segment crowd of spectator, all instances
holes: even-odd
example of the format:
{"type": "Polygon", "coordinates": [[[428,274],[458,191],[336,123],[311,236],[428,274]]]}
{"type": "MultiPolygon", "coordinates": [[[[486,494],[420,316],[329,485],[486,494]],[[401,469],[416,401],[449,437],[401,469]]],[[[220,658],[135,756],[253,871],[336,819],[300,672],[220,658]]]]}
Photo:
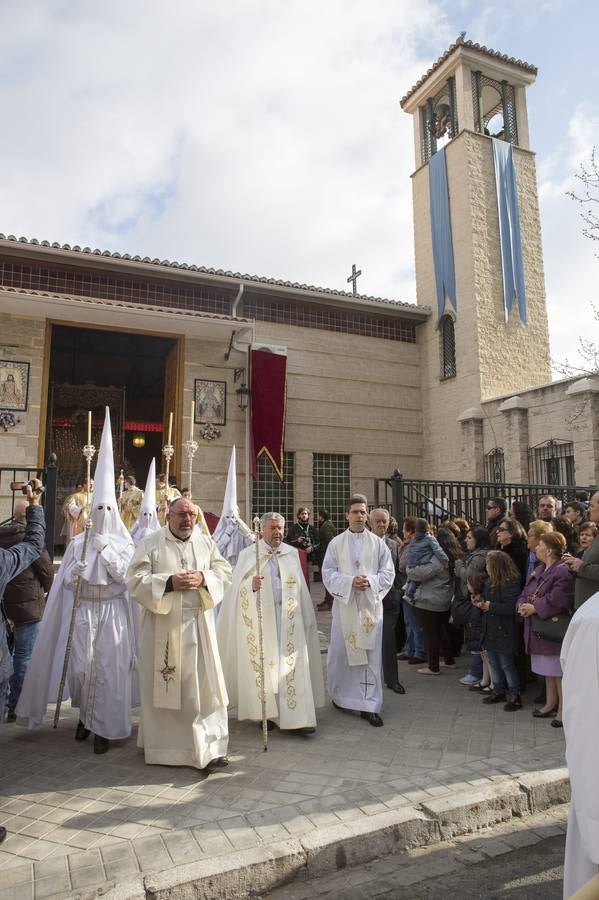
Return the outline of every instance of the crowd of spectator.
{"type": "Polygon", "coordinates": [[[550,494],[540,497],[535,511],[520,499],[509,504],[503,496],[490,497],[486,504],[486,526],[471,525],[463,518],[447,519],[434,528],[424,519],[405,517],[399,541],[399,568],[403,578],[403,645],[399,647],[398,660],[418,666],[417,672],[431,677],[455,666],[455,656],[462,649],[472,654],[471,670],[459,680],[472,691],[481,693],[484,704],[502,703],[507,713],[522,709],[522,695],[532,680],[539,681],[543,689],[535,699],[534,717],[551,719],[552,727],[562,728],[562,706],[560,648],[571,614],[599,589],[599,491],[589,499],[572,499],[560,510],[558,500],[550,494]]]}

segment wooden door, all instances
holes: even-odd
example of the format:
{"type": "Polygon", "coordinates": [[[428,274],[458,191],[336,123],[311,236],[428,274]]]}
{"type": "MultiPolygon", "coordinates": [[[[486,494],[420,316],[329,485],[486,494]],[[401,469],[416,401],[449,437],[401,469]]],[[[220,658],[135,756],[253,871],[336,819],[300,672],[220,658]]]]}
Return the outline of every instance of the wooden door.
{"type": "MultiPolygon", "coordinates": [[[[170,474],[180,478],[182,455],[181,451],[183,402],[184,340],[181,336],[168,354],[165,361],[165,380],[163,414],[163,447],[166,443],[168,438],[169,415],[173,412],[173,420],[172,441],[175,451],[170,468],[170,474]]],[[[163,471],[166,465],[163,457],[156,471],[163,471]]]]}

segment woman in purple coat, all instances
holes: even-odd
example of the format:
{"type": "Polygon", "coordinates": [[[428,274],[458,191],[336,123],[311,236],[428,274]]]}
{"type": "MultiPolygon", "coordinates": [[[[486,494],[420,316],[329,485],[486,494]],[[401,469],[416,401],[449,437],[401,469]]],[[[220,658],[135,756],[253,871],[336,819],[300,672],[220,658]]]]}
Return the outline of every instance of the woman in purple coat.
{"type": "Polygon", "coordinates": [[[530,654],[532,671],[546,678],[546,701],[543,707],[533,710],[533,716],[540,718],[553,717],[552,726],[557,728],[562,727],[562,694],[560,656],[561,644],[540,639],[532,632],[531,617],[535,612],[541,619],[547,619],[573,607],[574,593],[574,577],[561,560],[567,543],[561,533],[551,532],[541,536],[535,552],[539,563],[529,578],[517,604],[518,613],[524,620],[524,638],[526,652],[530,654]]]}

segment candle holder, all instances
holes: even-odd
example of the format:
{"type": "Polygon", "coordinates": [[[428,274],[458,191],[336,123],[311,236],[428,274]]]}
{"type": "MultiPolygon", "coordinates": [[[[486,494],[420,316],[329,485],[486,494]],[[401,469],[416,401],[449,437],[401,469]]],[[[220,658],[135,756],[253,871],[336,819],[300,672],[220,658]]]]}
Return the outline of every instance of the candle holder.
{"type": "Polygon", "coordinates": [[[198,448],[198,442],[192,439],[183,442],[183,447],[188,459],[188,484],[190,496],[190,500],[192,497],[192,481],[193,459],[198,448]]]}
{"type": "Polygon", "coordinates": [[[94,445],[90,443],[91,444],[86,444],[83,448],[82,452],[85,459],[88,464],[90,464],[96,452],[96,449],[94,445]]]}

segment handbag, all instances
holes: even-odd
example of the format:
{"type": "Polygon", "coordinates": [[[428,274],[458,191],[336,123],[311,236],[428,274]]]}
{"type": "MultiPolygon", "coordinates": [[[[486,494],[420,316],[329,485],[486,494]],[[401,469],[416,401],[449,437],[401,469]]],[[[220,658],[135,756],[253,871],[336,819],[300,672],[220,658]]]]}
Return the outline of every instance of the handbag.
{"type": "Polygon", "coordinates": [[[450,608],[450,622],[457,626],[466,626],[470,624],[471,614],[474,608],[472,604],[470,594],[466,593],[464,594],[461,580],[458,576],[454,576],[454,590],[450,608]]]}
{"type": "MultiPolygon", "coordinates": [[[[565,637],[572,615],[572,610],[563,610],[558,614],[543,619],[536,613],[532,614],[530,623],[532,632],[538,638],[553,643],[562,643],[565,637]]],[[[544,579],[541,579],[535,593],[529,596],[529,602],[534,603],[544,579]]]]}
{"type": "Polygon", "coordinates": [[[531,627],[533,634],[538,638],[553,643],[561,643],[564,639],[573,614],[569,611],[543,619],[536,613],[531,616],[531,627]]]}

